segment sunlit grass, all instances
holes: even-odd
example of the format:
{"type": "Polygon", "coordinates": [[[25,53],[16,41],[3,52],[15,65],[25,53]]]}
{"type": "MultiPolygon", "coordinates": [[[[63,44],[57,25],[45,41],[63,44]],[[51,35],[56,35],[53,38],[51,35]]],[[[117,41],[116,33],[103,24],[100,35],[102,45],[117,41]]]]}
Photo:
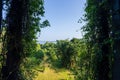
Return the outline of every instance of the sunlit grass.
{"type": "Polygon", "coordinates": [[[44,72],[38,72],[38,76],[36,76],[35,80],[74,80],[74,76],[70,74],[72,73],[71,72],[67,70],[59,69],[60,70],[56,72],[55,70],[48,67],[46,67],[44,72]]]}

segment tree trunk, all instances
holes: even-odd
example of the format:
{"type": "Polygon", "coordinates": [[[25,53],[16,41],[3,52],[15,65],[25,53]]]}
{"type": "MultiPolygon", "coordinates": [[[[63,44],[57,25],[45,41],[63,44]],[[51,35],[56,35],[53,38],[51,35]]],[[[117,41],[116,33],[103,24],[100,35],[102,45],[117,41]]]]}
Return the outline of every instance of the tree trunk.
{"type": "Polygon", "coordinates": [[[114,59],[113,66],[113,80],[120,80],[120,0],[113,0],[112,5],[113,3],[112,7],[113,11],[112,16],[112,23],[113,29],[112,27],[113,31],[113,37],[114,41],[113,48],[114,59]]]}
{"type": "Polygon", "coordinates": [[[100,28],[99,31],[101,32],[98,33],[99,37],[99,41],[98,46],[99,44],[100,54],[102,55],[102,59],[101,60],[98,64],[98,80],[110,80],[109,77],[109,69],[110,71],[109,66],[109,52],[110,54],[109,49],[110,48],[109,45],[110,47],[109,43],[105,42],[109,39],[109,30],[108,15],[109,15],[107,10],[104,9],[106,8],[101,8],[99,14],[101,17],[100,22],[99,26],[100,24],[100,28]]]}
{"type": "Polygon", "coordinates": [[[107,3],[105,3],[101,5],[99,5],[101,3],[102,3],[103,0],[98,0],[99,2],[97,11],[96,15],[97,14],[96,18],[97,17],[98,24],[96,25],[98,26],[97,29],[98,27],[97,31],[98,29],[97,34],[97,42],[99,50],[99,54],[97,55],[99,59],[98,59],[97,63],[98,77],[97,76],[98,80],[110,80],[109,75],[110,68],[109,67],[109,58],[110,50],[109,52],[110,46],[110,45],[107,40],[109,39],[109,31],[110,33],[109,29],[110,31],[109,26],[109,22],[108,24],[109,20],[108,22],[109,18],[109,9],[103,6],[107,6],[107,3]]]}
{"type": "Polygon", "coordinates": [[[26,9],[25,5],[26,6],[25,2],[27,2],[27,0],[12,0],[11,3],[11,7],[10,5],[9,11],[7,17],[8,24],[7,29],[7,51],[6,66],[5,64],[2,68],[2,80],[21,80],[20,78],[19,69],[21,61],[21,55],[23,50],[22,43],[22,29],[24,26],[25,20],[24,22],[24,17],[26,13],[26,9]]]}

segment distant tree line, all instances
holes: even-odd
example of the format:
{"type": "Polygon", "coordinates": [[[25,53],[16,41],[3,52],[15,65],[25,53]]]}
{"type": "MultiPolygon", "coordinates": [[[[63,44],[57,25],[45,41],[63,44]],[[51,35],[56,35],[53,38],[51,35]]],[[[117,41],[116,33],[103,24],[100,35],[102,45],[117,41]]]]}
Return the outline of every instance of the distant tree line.
{"type": "Polygon", "coordinates": [[[75,38],[71,39],[70,41],[68,40],[57,40],[56,43],[46,42],[45,44],[41,44],[41,48],[44,52],[45,55],[49,57],[48,58],[47,61],[51,63],[49,64],[51,64],[56,67],[60,68],[64,68],[68,69],[75,68],[77,59],[77,56],[80,55],[80,50],[82,46],[81,47],[82,40],[75,38]]]}

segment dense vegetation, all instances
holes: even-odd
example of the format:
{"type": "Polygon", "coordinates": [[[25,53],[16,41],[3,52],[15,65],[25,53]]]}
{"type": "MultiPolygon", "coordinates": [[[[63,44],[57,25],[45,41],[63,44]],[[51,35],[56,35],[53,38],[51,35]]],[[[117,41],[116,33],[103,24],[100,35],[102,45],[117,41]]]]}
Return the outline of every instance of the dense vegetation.
{"type": "Polygon", "coordinates": [[[57,40],[55,43],[47,42],[45,44],[41,44],[37,43],[36,37],[37,33],[41,31],[41,28],[43,28],[47,26],[51,26],[47,20],[41,22],[41,17],[43,17],[45,12],[44,9],[44,1],[42,0],[0,0],[0,71],[1,69],[0,76],[0,80],[33,80],[36,75],[37,75],[37,71],[44,72],[46,66],[56,70],[60,69],[64,69],[63,68],[72,72],[74,76],[74,79],[79,80],[120,80],[120,68],[119,70],[120,64],[120,28],[119,30],[120,24],[120,0],[87,0],[85,11],[84,19],[82,20],[86,22],[86,23],[82,28],[84,35],[82,39],[72,38],[74,39],[68,40],[57,40]],[[7,14],[4,14],[5,17],[3,17],[2,11],[7,14]]]}
{"type": "MultiPolygon", "coordinates": [[[[84,62],[88,61],[85,59],[89,59],[87,57],[86,51],[87,53],[86,49],[86,45],[82,38],[80,39],[74,38],[70,40],[58,40],[54,43],[50,42],[46,42],[45,44],[41,44],[39,45],[38,43],[37,49],[38,51],[37,52],[32,54],[29,58],[31,61],[29,61],[26,63],[30,62],[31,64],[29,66],[31,65],[32,66],[34,65],[38,71],[43,71],[44,73],[45,68],[48,67],[56,70],[56,71],[60,69],[64,69],[68,70],[72,72],[72,73],[70,74],[75,76],[75,79],[77,79],[77,76],[79,73],[78,69],[83,69],[83,67],[86,63],[84,62]],[[37,63],[38,61],[38,66],[36,67],[35,63],[37,63]]],[[[82,75],[83,77],[84,72],[82,75]]]]}
{"type": "MultiPolygon", "coordinates": [[[[1,55],[1,75],[1,79],[4,80],[21,80],[22,78],[21,74],[21,70],[20,69],[22,64],[20,63],[24,63],[26,58],[24,57],[26,57],[35,51],[34,46],[35,48],[36,42],[36,36],[37,32],[40,32],[40,28],[42,28],[48,26],[49,26],[49,22],[46,20],[43,22],[41,22],[41,17],[45,16],[44,15],[44,9],[43,5],[44,1],[42,0],[35,0],[37,1],[31,0],[0,0],[2,1],[3,9],[6,14],[6,18],[4,18],[1,20],[3,24],[4,32],[3,30],[4,35],[1,35],[1,39],[3,43],[2,43],[3,45],[1,55]]],[[[2,16],[1,14],[0,16],[2,16]]],[[[5,17],[5,14],[4,15],[5,17]]]]}

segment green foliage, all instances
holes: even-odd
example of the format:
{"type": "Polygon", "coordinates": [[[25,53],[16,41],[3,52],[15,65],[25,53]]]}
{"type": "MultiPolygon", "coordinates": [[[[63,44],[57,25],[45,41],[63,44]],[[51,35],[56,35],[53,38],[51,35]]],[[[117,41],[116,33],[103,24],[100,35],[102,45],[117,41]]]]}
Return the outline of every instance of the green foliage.
{"type": "Polygon", "coordinates": [[[67,40],[59,40],[58,42],[57,40],[57,43],[58,53],[59,51],[58,55],[59,59],[60,59],[62,64],[60,64],[64,66],[62,67],[68,68],[70,61],[70,53],[68,52],[69,46],[69,41],[67,40]]]}
{"type": "Polygon", "coordinates": [[[23,58],[26,58],[23,61],[23,63],[21,65],[24,67],[20,70],[22,70],[22,76],[26,76],[23,78],[26,78],[28,80],[34,79],[32,78],[36,75],[35,74],[33,70],[33,67],[37,66],[41,63],[44,58],[44,54],[42,50],[40,50],[40,46],[38,46],[37,42],[36,38],[37,40],[37,33],[41,31],[41,28],[43,28],[47,26],[51,26],[50,25],[48,20],[46,20],[42,22],[40,21],[42,21],[41,17],[44,17],[44,12],[45,14],[44,7],[44,0],[29,0],[28,5],[28,9],[27,9],[28,11],[26,19],[27,17],[27,23],[25,27],[23,27],[23,37],[22,41],[23,47],[23,58]],[[29,70],[31,71],[28,71],[29,70]]]}
{"type": "Polygon", "coordinates": [[[46,42],[46,43],[41,45],[41,49],[40,52],[41,50],[44,54],[44,59],[45,57],[44,61],[50,64],[52,64],[53,67],[62,68],[62,67],[64,68],[71,69],[75,68],[77,59],[79,58],[78,55],[82,54],[80,53],[82,48],[82,41],[81,39],[77,39],[75,38],[69,41],[70,40],[57,40],[57,42],[55,43],[46,42]]]}
{"type": "Polygon", "coordinates": [[[28,80],[33,80],[37,74],[37,71],[36,73],[35,68],[39,68],[39,66],[42,62],[44,59],[44,52],[40,49],[38,50],[37,48],[36,53],[34,50],[34,53],[32,53],[28,56],[25,58],[24,59],[22,64],[21,65],[21,74],[23,78],[23,79],[28,80]]]}
{"type": "Polygon", "coordinates": [[[27,59],[26,57],[21,65],[21,69],[19,70],[21,70],[21,74],[22,80],[33,80],[37,73],[35,72],[33,68],[34,68],[40,64],[40,61],[34,57],[28,57],[27,59]]]}
{"type": "Polygon", "coordinates": [[[43,28],[47,26],[50,26],[49,22],[47,21],[49,20],[46,20],[42,22],[41,21],[41,17],[43,17],[45,12],[44,9],[44,0],[30,0],[29,5],[29,7],[28,12],[29,10],[28,16],[28,20],[26,28],[23,28],[24,33],[23,40],[24,50],[27,50],[22,52],[29,52],[30,54],[31,51],[29,49],[35,50],[34,49],[36,46],[36,42],[37,36],[36,38],[37,33],[41,31],[41,28],[43,28]]]}
{"type": "Polygon", "coordinates": [[[50,42],[46,42],[46,43],[41,45],[41,49],[43,50],[46,57],[45,60],[46,63],[52,64],[52,66],[54,66],[58,67],[59,66],[60,67],[59,63],[60,65],[60,61],[57,55],[58,51],[57,53],[57,47],[55,43],[50,42]]]}
{"type": "Polygon", "coordinates": [[[85,46],[83,52],[85,54],[80,55],[80,59],[79,57],[80,62],[79,64],[81,67],[79,71],[78,69],[78,79],[80,78],[82,80],[103,80],[101,79],[109,80],[109,65],[110,67],[109,61],[110,51],[109,53],[110,45],[109,41],[110,39],[110,31],[109,33],[110,27],[110,11],[109,0],[87,0],[85,11],[85,17],[84,21],[88,22],[86,24],[82,29],[85,34],[83,40],[84,38],[84,42],[85,46]],[[84,63],[81,63],[82,62],[84,63]]]}
{"type": "MultiPolygon", "coordinates": [[[[102,74],[100,74],[100,73],[103,67],[103,71],[104,70],[108,69],[104,66],[111,67],[109,64],[110,61],[108,60],[110,57],[109,50],[109,43],[113,44],[113,42],[111,38],[110,39],[110,34],[109,30],[111,25],[111,21],[110,17],[111,17],[110,13],[109,0],[87,0],[87,2],[85,10],[86,12],[84,16],[85,17],[84,21],[86,21],[86,24],[82,29],[85,34],[83,39],[78,39],[74,38],[70,40],[57,40],[56,43],[54,43],[46,42],[45,44],[41,45],[37,44],[36,38],[37,33],[41,31],[41,28],[43,28],[50,25],[48,20],[42,21],[42,18],[40,17],[44,17],[44,12],[45,14],[44,7],[44,0],[28,0],[28,4],[25,6],[23,7],[26,7],[26,13],[24,16],[24,21],[27,21],[22,28],[22,44],[23,50],[22,59],[22,64],[20,65],[21,75],[22,80],[32,80],[36,74],[34,73],[36,73],[33,68],[39,67],[42,63],[42,68],[44,68],[44,64],[47,63],[58,68],[65,68],[73,70],[76,76],[76,79],[79,80],[99,80],[99,76],[100,78],[102,74]],[[107,65],[105,64],[104,63],[104,62],[108,63],[107,65]],[[108,52],[104,52],[107,50],[108,50],[108,52]]],[[[10,1],[9,3],[9,0],[4,2],[8,3],[9,5],[5,5],[8,7],[9,10],[10,1]]],[[[107,73],[106,77],[112,74],[107,73]]],[[[0,62],[1,60],[2,59],[0,55],[0,62]]],[[[120,33],[116,33],[117,36],[120,33]]],[[[0,67],[1,69],[1,65],[0,63],[0,67]]]]}
{"type": "Polygon", "coordinates": [[[35,54],[34,52],[34,56],[36,59],[43,60],[44,58],[44,52],[41,50],[37,51],[35,54]]]}
{"type": "MultiPolygon", "coordinates": [[[[69,69],[72,70],[74,72],[74,75],[77,75],[76,79],[78,79],[78,80],[81,79],[82,80],[82,79],[84,80],[84,79],[86,79],[87,77],[84,76],[88,76],[89,74],[86,71],[88,71],[88,69],[90,65],[89,57],[90,57],[90,54],[89,53],[87,53],[87,45],[86,45],[85,40],[82,39],[76,39],[76,38],[74,38],[70,40],[59,40],[56,43],[50,43],[50,42],[47,42],[45,44],[37,45],[37,47],[36,47],[36,52],[32,53],[30,56],[26,58],[26,60],[24,60],[24,64],[23,64],[22,71],[25,72],[25,73],[23,73],[25,77],[26,76],[27,78],[29,78],[27,74],[29,74],[30,75],[30,73],[32,73],[33,68],[36,68],[36,66],[39,66],[40,65],[41,67],[38,67],[38,70],[41,70],[42,68],[40,68],[46,64],[52,65],[48,67],[52,67],[52,68],[66,68],[66,69],[69,69]],[[29,72],[28,69],[31,71],[29,72]],[[28,71],[29,73],[26,72],[28,71]],[[25,73],[26,73],[26,74],[25,73]],[[83,78],[84,77],[84,78],[83,78]]],[[[31,74],[31,76],[35,76],[33,74],[31,74]]],[[[33,71],[34,72],[34,71],[33,71]]],[[[35,74],[35,73],[34,74],[35,74]]]]}

